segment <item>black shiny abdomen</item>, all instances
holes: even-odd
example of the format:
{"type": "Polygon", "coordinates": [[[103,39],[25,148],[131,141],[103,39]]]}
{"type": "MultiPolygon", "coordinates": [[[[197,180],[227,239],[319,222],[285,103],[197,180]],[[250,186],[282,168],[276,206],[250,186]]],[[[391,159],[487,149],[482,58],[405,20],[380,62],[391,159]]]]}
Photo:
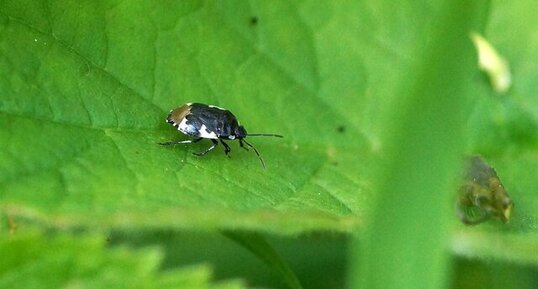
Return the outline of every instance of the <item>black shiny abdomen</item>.
{"type": "Polygon", "coordinates": [[[204,125],[209,132],[213,132],[220,138],[227,139],[231,136],[237,137],[234,132],[238,130],[239,124],[235,116],[230,111],[198,103],[192,103],[189,114],[185,117],[187,121],[187,125],[191,125],[200,131],[204,125]]]}

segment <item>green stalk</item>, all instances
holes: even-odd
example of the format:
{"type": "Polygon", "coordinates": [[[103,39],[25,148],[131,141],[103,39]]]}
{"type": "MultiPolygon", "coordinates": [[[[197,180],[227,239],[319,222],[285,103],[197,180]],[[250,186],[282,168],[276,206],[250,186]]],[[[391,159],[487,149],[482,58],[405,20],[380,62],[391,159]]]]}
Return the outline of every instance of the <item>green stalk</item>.
{"type": "Polygon", "coordinates": [[[417,53],[413,58],[416,64],[408,75],[402,75],[402,88],[401,93],[390,108],[385,126],[386,135],[382,136],[384,148],[381,167],[375,178],[377,201],[370,221],[360,241],[356,242],[351,281],[351,288],[396,288],[400,289],[433,288],[445,288],[449,270],[447,247],[450,231],[450,218],[454,218],[453,209],[453,196],[464,145],[464,110],[472,74],[476,66],[473,47],[469,39],[469,31],[476,29],[477,17],[482,16],[486,1],[455,0],[446,2],[433,22],[429,22],[424,34],[423,44],[417,44],[417,53]]]}

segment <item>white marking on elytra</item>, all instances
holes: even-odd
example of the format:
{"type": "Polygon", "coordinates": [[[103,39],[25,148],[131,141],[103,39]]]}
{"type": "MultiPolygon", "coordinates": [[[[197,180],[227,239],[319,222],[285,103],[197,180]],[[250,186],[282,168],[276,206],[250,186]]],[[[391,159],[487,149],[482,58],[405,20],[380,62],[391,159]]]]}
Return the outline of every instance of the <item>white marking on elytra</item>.
{"type": "Polygon", "coordinates": [[[183,118],[181,122],[179,124],[175,123],[174,126],[178,125],[177,126],[177,129],[182,132],[186,134],[189,134],[189,125],[187,125],[187,119],[185,118],[183,118]]]}
{"type": "Polygon", "coordinates": [[[212,108],[216,108],[220,110],[224,110],[222,111],[226,110],[226,109],[216,106],[212,105],[208,105],[208,107],[212,108]]]}
{"type": "Polygon", "coordinates": [[[228,137],[230,140],[234,140],[235,138],[235,136],[234,135],[231,135],[228,137]]]}
{"type": "Polygon", "coordinates": [[[214,139],[218,139],[217,133],[209,131],[206,126],[202,124],[201,128],[199,131],[199,137],[203,138],[214,139]]]}

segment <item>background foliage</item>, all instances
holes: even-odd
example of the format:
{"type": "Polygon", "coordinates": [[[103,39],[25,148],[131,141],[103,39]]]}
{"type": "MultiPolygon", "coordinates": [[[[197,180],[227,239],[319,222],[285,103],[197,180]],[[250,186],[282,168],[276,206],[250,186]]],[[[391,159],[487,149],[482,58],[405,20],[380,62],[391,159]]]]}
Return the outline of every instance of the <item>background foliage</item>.
{"type": "MultiPolygon", "coordinates": [[[[401,102],[403,89],[421,81],[411,71],[427,64],[428,58],[417,54],[417,47],[432,30],[444,3],[429,3],[377,1],[218,1],[66,1],[0,0],[0,242],[0,284],[56,288],[60,286],[154,288],[163,284],[177,288],[240,288],[246,284],[281,288],[294,282],[277,274],[288,266],[259,260],[222,232],[253,232],[261,235],[251,240],[251,249],[259,255],[265,239],[286,262],[305,288],[339,288],[344,283],[348,260],[350,232],[365,229],[375,209],[375,172],[386,155],[384,149],[396,144],[383,142],[391,108],[401,102]],[[231,159],[217,150],[201,159],[190,154],[205,148],[207,143],[163,149],[156,142],[183,138],[163,121],[168,110],[190,101],[214,104],[231,109],[250,132],[273,132],[285,135],[285,139],[252,139],[266,161],[268,170],[262,170],[253,153],[242,151],[234,143],[231,159]]],[[[537,76],[538,20],[534,17],[533,0],[512,2],[489,1],[473,15],[477,29],[507,58],[513,73],[514,85],[506,95],[495,94],[484,75],[471,65],[468,78],[452,84],[468,94],[463,111],[465,152],[483,154],[496,169],[515,203],[513,221],[507,225],[493,222],[467,228],[441,210],[444,227],[422,228],[445,233],[453,261],[452,285],[456,288],[534,288],[538,257],[538,198],[536,194],[538,95],[537,76]]],[[[429,206],[426,200],[410,209],[420,221],[420,206],[429,206]]],[[[425,113],[408,109],[401,118],[425,113]]],[[[440,169],[450,171],[451,162],[440,169]]],[[[439,151],[444,143],[435,143],[439,151]]]]}

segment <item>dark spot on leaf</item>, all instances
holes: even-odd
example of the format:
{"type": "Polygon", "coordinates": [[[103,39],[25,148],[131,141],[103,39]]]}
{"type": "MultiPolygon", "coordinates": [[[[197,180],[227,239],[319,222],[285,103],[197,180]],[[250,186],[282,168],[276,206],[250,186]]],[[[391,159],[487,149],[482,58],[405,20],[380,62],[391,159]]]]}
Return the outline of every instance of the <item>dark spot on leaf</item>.
{"type": "Polygon", "coordinates": [[[340,133],[344,133],[346,129],[347,128],[343,125],[341,125],[337,127],[337,131],[340,133]]]}
{"type": "Polygon", "coordinates": [[[257,25],[258,21],[258,17],[254,16],[253,15],[250,19],[250,24],[253,26],[257,25]]]}

